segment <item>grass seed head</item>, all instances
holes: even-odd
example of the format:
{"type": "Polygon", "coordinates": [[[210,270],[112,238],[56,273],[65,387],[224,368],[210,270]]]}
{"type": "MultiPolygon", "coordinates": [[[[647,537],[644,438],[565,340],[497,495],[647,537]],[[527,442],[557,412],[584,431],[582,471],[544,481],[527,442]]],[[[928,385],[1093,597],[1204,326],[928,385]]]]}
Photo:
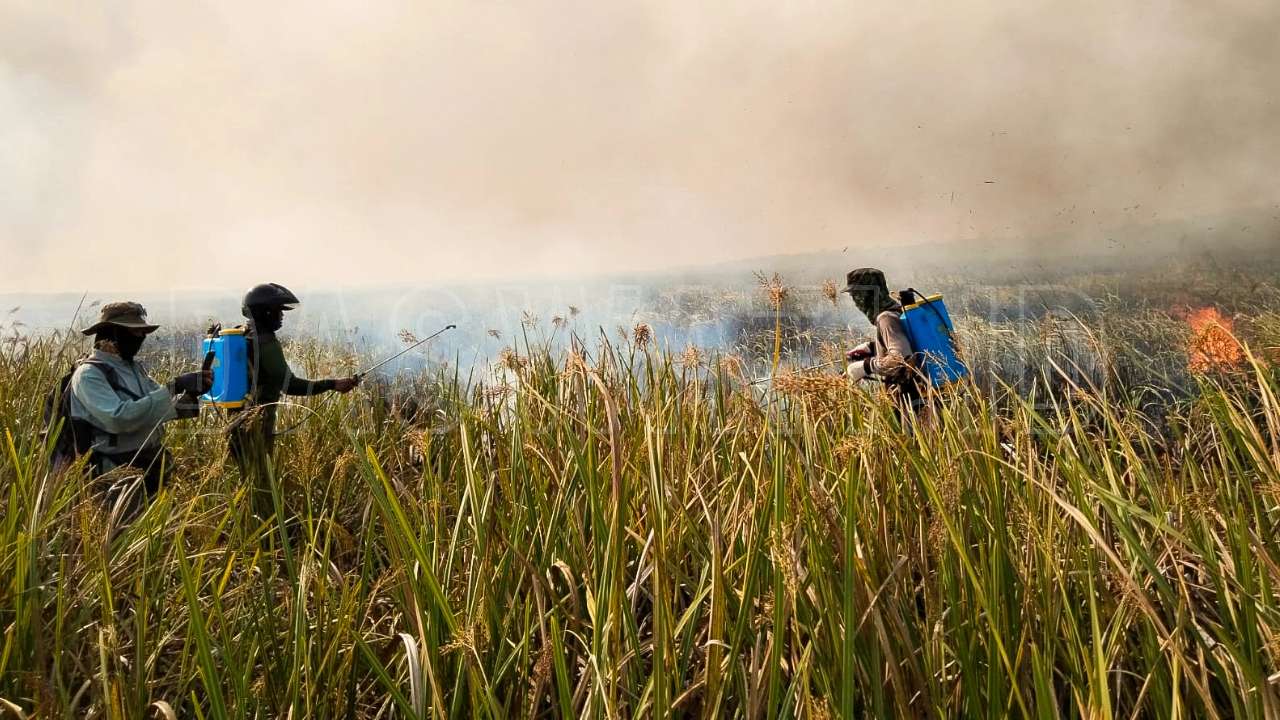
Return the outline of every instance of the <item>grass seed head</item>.
{"type": "Polygon", "coordinates": [[[528,359],[522,357],[514,350],[510,348],[504,348],[499,354],[499,365],[512,372],[518,373],[526,369],[529,363],[528,359]]]}
{"type": "Polygon", "coordinates": [[[745,368],[744,362],[740,356],[733,354],[722,356],[719,361],[719,366],[722,371],[731,378],[737,380],[741,381],[746,379],[745,368]]]}
{"type": "Polygon", "coordinates": [[[653,334],[652,328],[647,324],[642,322],[635,325],[633,331],[633,337],[635,345],[640,348],[646,348],[652,340],[653,334]]]}
{"type": "Polygon", "coordinates": [[[580,376],[585,376],[588,370],[588,365],[585,357],[577,348],[569,350],[565,357],[564,368],[562,375],[565,379],[580,376]]]}
{"type": "Polygon", "coordinates": [[[549,642],[545,642],[539,654],[530,677],[530,684],[528,696],[526,700],[526,706],[529,710],[529,715],[533,716],[543,687],[551,675],[553,656],[553,645],[549,642]]]}
{"type": "Polygon", "coordinates": [[[469,651],[474,652],[476,649],[476,638],[472,627],[469,626],[465,627],[459,627],[451,641],[441,646],[441,652],[447,654],[456,651],[469,651]]]}
{"type": "Polygon", "coordinates": [[[834,308],[838,306],[838,289],[836,283],[828,278],[823,283],[821,290],[822,294],[831,304],[834,308]]]}
{"type": "Polygon", "coordinates": [[[503,403],[514,391],[510,384],[502,383],[495,385],[487,386],[482,389],[482,396],[484,400],[490,403],[503,403]]]}
{"type": "Polygon", "coordinates": [[[703,361],[701,351],[695,346],[690,344],[684,350],[679,360],[679,364],[686,370],[696,370],[701,366],[703,361]]]}
{"type": "Polygon", "coordinates": [[[836,364],[843,362],[845,359],[845,353],[840,346],[833,342],[827,341],[823,341],[819,346],[817,354],[818,358],[822,362],[836,364]]]}
{"type": "Polygon", "coordinates": [[[834,455],[840,464],[846,464],[856,457],[866,452],[869,448],[869,441],[865,435],[857,434],[845,436],[834,449],[834,455]]]}
{"type": "Polygon", "coordinates": [[[782,574],[784,585],[789,595],[793,600],[799,595],[801,584],[800,569],[801,565],[800,556],[794,542],[794,528],[793,523],[785,522],[776,527],[771,539],[770,553],[775,569],[782,574]]]}
{"type": "Polygon", "coordinates": [[[775,391],[798,399],[821,411],[830,411],[840,408],[850,398],[853,391],[849,383],[844,377],[831,374],[788,372],[780,374],[773,379],[773,387],[775,391]]]}
{"type": "Polygon", "coordinates": [[[779,310],[788,298],[789,290],[778,273],[768,276],[761,272],[757,272],[756,277],[758,284],[764,292],[768,303],[775,311],[779,310]]]}

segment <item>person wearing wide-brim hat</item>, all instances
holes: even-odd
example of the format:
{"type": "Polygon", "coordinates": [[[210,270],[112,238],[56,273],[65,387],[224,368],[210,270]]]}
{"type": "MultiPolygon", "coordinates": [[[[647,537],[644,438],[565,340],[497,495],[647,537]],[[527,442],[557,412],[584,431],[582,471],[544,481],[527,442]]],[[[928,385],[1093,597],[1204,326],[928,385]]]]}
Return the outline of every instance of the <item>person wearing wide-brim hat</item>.
{"type": "Polygon", "coordinates": [[[123,328],[139,336],[144,336],[157,330],[159,326],[148,322],[145,308],[138,303],[129,301],[104,304],[101,309],[99,320],[81,331],[83,335],[94,336],[109,328],[123,328]]]}
{"type": "Polygon", "coordinates": [[[76,448],[78,452],[88,452],[95,477],[124,466],[131,466],[143,472],[145,491],[149,497],[161,487],[169,459],[163,450],[164,424],[180,417],[190,417],[198,406],[195,398],[208,389],[212,378],[208,370],[181,374],[163,386],[151,378],[136,357],[146,338],[160,326],[148,322],[145,307],[135,302],[113,302],[102,306],[98,321],[80,331],[95,338],[93,353],[78,363],[67,388],[68,415],[72,422],[87,426],[87,447],[76,448]]]}

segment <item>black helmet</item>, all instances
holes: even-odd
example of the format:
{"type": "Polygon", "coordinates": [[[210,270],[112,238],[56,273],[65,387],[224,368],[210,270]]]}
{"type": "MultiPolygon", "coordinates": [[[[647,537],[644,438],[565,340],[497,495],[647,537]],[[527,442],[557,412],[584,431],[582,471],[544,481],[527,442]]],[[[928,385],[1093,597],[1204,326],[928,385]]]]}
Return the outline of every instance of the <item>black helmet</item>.
{"type": "Polygon", "coordinates": [[[301,302],[291,291],[281,285],[274,283],[266,283],[255,286],[245,294],[242,304],[242,314],[247,318],[252,316],[251,308],[277,307],[283,310],[291,310],[301,302]]]}

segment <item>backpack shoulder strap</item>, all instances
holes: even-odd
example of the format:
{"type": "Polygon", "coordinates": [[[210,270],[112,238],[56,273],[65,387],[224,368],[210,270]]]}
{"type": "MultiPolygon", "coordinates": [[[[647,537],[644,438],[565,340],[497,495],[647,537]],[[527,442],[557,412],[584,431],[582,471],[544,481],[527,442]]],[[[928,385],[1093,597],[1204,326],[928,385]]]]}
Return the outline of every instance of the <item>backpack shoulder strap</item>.
{"type": "Polygon", "coordinates": [[[92,366],[97,369],[103,374],[109,385],[117,394],[122,394],[133,400],[138,400],[143,397],[120,382],[118,375],[114,368],[107,364],[93,359],[85,359],[80,364],[92,366]]]}
{"type": "Polygon", "coordinates": [[[922,366],[923,358],[917,350],[917,344],[909,325],[902,319],[903,311],[884,310],[878,317],[875,324],[876,336],[876,346],[875,350],[878,357],[881,348],[887,348],[879,320],[886,314],[891,314],[899,320],[911,352],[905,359],[910,366],[918,370],[922,366]]]}
{"type": "Polygon", "coordinates": [[[247,323],[241,326],[244,330],[246,341],[245,346],[246,350],[247,388],[247,398],[251,403],[256,397],[258,375],[257,338],[252,323],[247,323]]]}
{"type": "Polygon", "coordinates": [[[136,397],[129,389],[121,386],[116,373],[109,365],[85,357],[75,361],[46,399],[44,436],[57,432],[56,444],[50,460],[56,464],[67,461],[91,449],[99,435],[105,437],[109,445],[115,445],[117,436],[100,430],[90,421],[73,416],[71,410],[71,385],[77,371],[84,365],[91,365],[101,372],[113,391],[136,397]]]}
{"type": "Polygon", "coordinates": [[[46,396],[43,414],[43,418],[46,433],[50,431],[61,416],[69,417],[70,399],[70,385],[75,372],[79,365],[78,360],[60,378],[56,386],[51,389],[46,396]]]}
{"type": "Polygon", "coordinates": [[[892,313],[901,320],[901,312],[896,312],[890,308],[882,311],[877,317],[873,325],[876,335],[877,354],[879,349],[886,347],[884,336],[880,323],[881,318],[886,314],[892,313]]]}

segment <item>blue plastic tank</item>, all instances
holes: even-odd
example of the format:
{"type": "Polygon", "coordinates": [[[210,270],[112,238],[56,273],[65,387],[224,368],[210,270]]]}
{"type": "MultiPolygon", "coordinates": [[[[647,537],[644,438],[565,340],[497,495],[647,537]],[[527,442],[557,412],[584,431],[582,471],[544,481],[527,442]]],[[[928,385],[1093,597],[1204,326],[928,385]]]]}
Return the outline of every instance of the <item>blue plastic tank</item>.
{"type": "Polygon", "coordinates": [[[933,387],[940,387],[968,375],[970,371],[959,357],[954,337],[954,328],[941,294],[934,294],[904,307],[901,317],[913,349],[923,357],[923,369],[933,387]]]}
{"type": "Polygon", "coordinates": [[[239,408],[244,406],[247,398],[249,381],[247,343],[243,328],[228,328],[220,331],[217,337],[206,337],[202,343],[202,355],[212,352],[214,356],[212,367],[213,381],[210,391],[201,397],[202,401],[222,408],[239,408]]]}

